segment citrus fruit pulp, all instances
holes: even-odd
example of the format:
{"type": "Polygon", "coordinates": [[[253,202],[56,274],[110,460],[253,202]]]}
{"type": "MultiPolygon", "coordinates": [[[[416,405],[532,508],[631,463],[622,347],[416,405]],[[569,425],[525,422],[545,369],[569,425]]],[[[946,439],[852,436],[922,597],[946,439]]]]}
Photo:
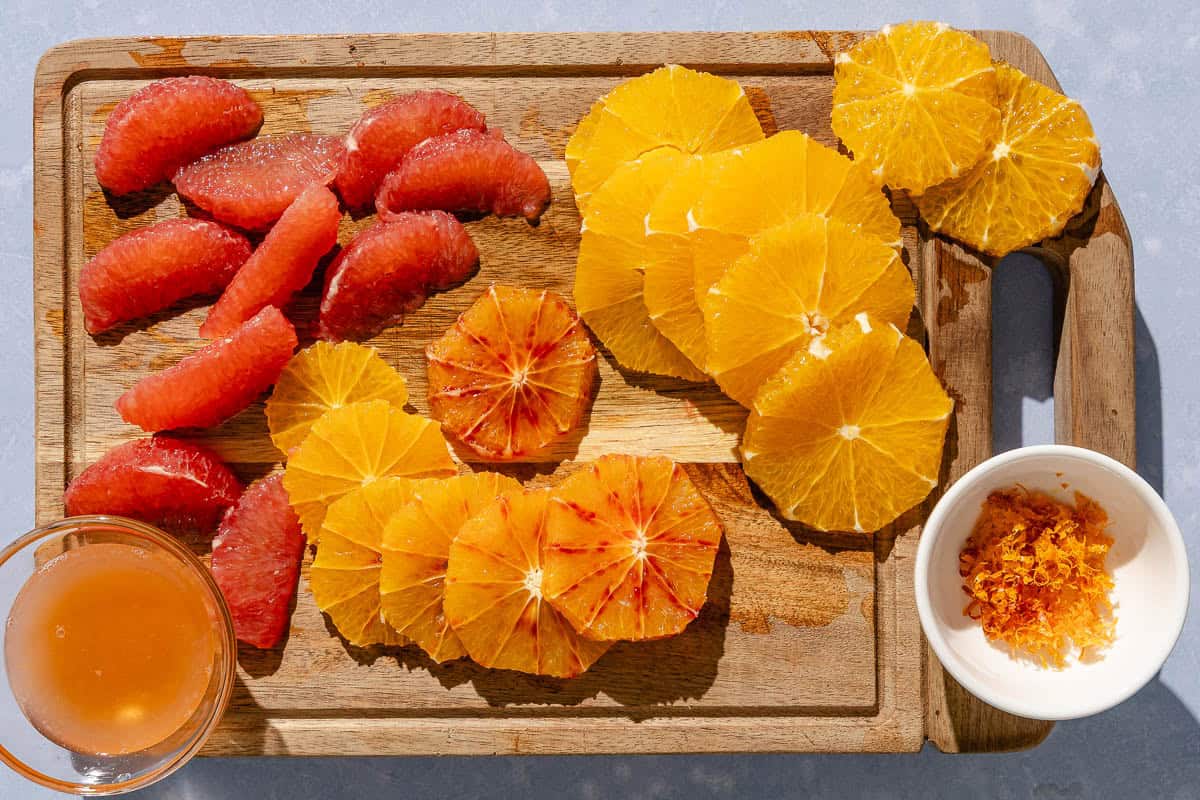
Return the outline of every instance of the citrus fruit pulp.
{"type": "Polygon", "coordinates": [[[970,168],[991,148],[999,132],[996,77],[987,45],[970,35],[936,22],[913,22],[886,27],[835,58],[832,128],[857,161],[868,165],[884,184],[917,194],[970,168]]]}
{"type": "Polygon", "coordinates": [[[120,236],[99,252],[82,267],[79,277],[79,293],[87,331],[95,335],[122,322],[146,316],[193,295],[214,294],[226,287],[238,269],[251,255],[251,245],[244,236],[215,222],[182,218],[165,220],[120,236]]]}
{"type": "Polygon", "coordinates": [[[482,472],[463,475],[439,481],[422,481],[415,489],[413,499],[390,517],[384,529],[382,540],[382,569],[379,581],[383,619],[397,631],[420,646],[429,656],[439,663],[464,656],[468,653],[446,619],[443,607],[444,584],[451,543],[466,521],[490,504],[501,494],[522,489],[516,480],[496,473],[482,472]]]}
{"type": "Polygon", "coordinates": [[[406,211],[435,209],[487,213],[503,216],[521,216],[531,221],[539,218],[551,202],[551,188],[547,177],[533,157],[514,148],[496,132],[465,129],[428,139],[413,147],[395,170],[388,174],[379,189],[376,205],[381,218],[406,211]]]}
{"type": "Polygon", "coordinates": [[[341,137],[306,134],[286,134],[261,137],[223,147],[182,168],[174,175],[173,183],[180,196],[225,223],[249,230],[260,230],[269,227],[311,184],[329,185],[346,153],[341,137]]]}
{"type": "Polygon", "coordinates": [[[355,489],[384,477],[449,477],[457,471],[436,422],[395,409],[386,400],[371,400],[351,404],[329,411],[314,423],[305,438],[289,459],[285,470],[284,485],[310,541],[317,541],[326,512],[333,502],[355,489]]]}
{"type": "Polygon", "coordinates": [[[624,367],[633,370],[674,376],[694,381],[708,380],[706,376],[652,325],[643,297],[643,271],[649,254],[645,218],[663,187],[685,164],[687,157],[675,149],[663,147],[619,167],[592,198],[584,213],[583,228],[575,277],[574,298],[580,314],[590,328],[624,367]]]}
{"type": "Polygon", "coordinates": [[[214,339],[222,337],[267,306],[285,307],[293,295],[308,284],[319,261],[336,243],[341,213],[336,197],[322,184],[313,184],[292,203],[270,230],[253,254],[238,271],[209,313],[200,328],[201,336],[214,339]]]}
{"type": "Polygon", "coordinates": [[[604,105],[603,98],[594,102],[586,115],[582,117],[567,142],[564,151],[564,159],[567,166],[569,175],[573,176],[590,143],[604,105]]]}
{"type": "Polygon", "coordinates": [[[216,453],[203,446],[166,436],[154,436],[117,445],[80,473],[67,488],[63,499],[67,516],[105,514],[128,517],[175,530],[212,530],[225,511],[236,503],[243,490],[242,484],[216,453]]]}
{"type": "Polygon", "coordinates": [[[571,176],[579,208],[585,209],[592,195],[618,167],[656,148],[666,146],[687,155],[714,152],[763,139],[761,126],[743,89],[736,81],[674,65],[667,65],[617,86],[603,98],[594,123],[582,127],[585,143],[578,165],[571,176]]]}
{"type": "Polygon", "coordinates": [[[308,576],[315,603],[330,619],[341,634],[350,644],[361,647],[375,644],[394,645],[406,644],[407,640],[384,621],[381,615],[380,579],[383,558],[381,550],[382,535],[388,520],[413,498],[416,487],[424,481],[389,476],[356,488],[330,505],[323,522],[315,556],[308,576]]]}
{"type": "Polygon", "coordinates": [[[821,346],[820,339],[833,327],[851,321],[862,312],[881,322],[903,327],[909,316],[915,296],[913,280],[895,250],[875,238],[860,236],[838,221],[805,213],[752,239],[750,250],[731,266],[710,293],[705,308],[709,371],[729,397],[750,408],[760,386],[798,350],[821,346]]]}
{"type": "Polygon", "coordinates": [[[372,204],[380,184],[386,175],[397,166],[414,146],[429,138],[460,129],[485,130],[485,116],[456,95],[440,90],[408,92],[365,111],[345,138],[346,158],[336,177],[336,187],[344,202],[351,208],[360,208],[372,204]]]}
{"type": "Polygon", "coordinates": [[[970,171],[957,180],[932,188],[917,200],[919,210],[931,228],[947,234],[985,253],[1000,256],[1061,233],[1069,220],[1081,210],[1099,172],[1100,154],[1091,123],[1080,104],[1046,87],[1005,63],[996,65],[1001,113],[1001,130],[994,148],[970,171]]]}
{"type": "Polygon", "coordinates": [[[656,639],[679,633],[697,616],[704,602],[722,532],[720,520],[680,466],[666,458],[607,455],[581,469],[554,488],[547,526],[543,588],[548,599],[584,637],[600,641],[656,639]]]}
{"type": "Polygon", "coordinates": [[[320,309],[319,333],[322,338],[337,340],[370,338],[389,326],[401,322],[406,313],[420,307],[430,292],[448,288],[467,279],[478,264],[479,254],[466,229],[449,213],[436,211],[392,215],[388,221],[378,222],[360,233],[334,260],[328,269],[320,309]]]}
{"type": "Polygon", "coordinates": [[[547,291],[494,285],[469,308],[441,338],[427,346],[430,414],[461,442],[486,459],[511,460],[537,452],[578,425],[588,405],[597,373],[596,353],[579,320],[561,296],[547,291]]]}
{"type": "Polygon", "coordinates": [[[227,512],[212,543],[211,571],[229,609],[237,638],[258,648],[270,648],[278,644],[287,628],[305,544],[299,521],[291,507],[282,484],[282,476],[277,474],[261,480],[248,487],[235,506],[227,512]]]}
{"type": "Polygon", "coordinates": [[[221,146],[251,136],[263,122],[262,110],[246,91],[226,81],[204,76],[167,77],[148,84],[117,104],[108,117],[94,161],[96,178],[102,187],[118,195],[140,190],[171,178],[180,167],[221,146]]]}
{"type": "Polygon", "coordinates": [[[293,327],[276,307],[268,306],[226,336],[185,357],[176,365],[145,377],[118,398],[115,405],[122,419],[149,432],[181,428],[215,426],[246,408],[273,384],[291,357],[298,340],[293,327]]]}
{"type": "Polygon", "coordinates": [[[873,322],[865,314],[825,336],[822,348],[801,350],[768,380],[756,396],[741,447],[746,474],[773,500],[781,515],[820,530],[873,532],[895,520],[899,515],[924,499],[937,483],[944,438],[953,404],[932,370],[920,346],[891,325],[873,322]]]}
{"type": "Polygon", "coordinates": [[[482,666],[567,678],[583,673],[605,652],[610,645],[581,638],[566,619],[545,600],[543,587],[547,577],[543,557],[549,499],[548,489],[503,494],[470,519],[461,528],[450,547],[444,594],[444,612],[470,657],[482,666]]]}
{"type": "Polygon", "coordinates": [[[350,342],[336,344],[318,342],[296,354],[281,373],[267,402],[265,411],[272,441],[279,450],[287,454],[302,442],[314,423],[327,411],[357,402],[381,399],[396,408],[402,408],[408,399],[407,382],[371,348],[350,342]]]}

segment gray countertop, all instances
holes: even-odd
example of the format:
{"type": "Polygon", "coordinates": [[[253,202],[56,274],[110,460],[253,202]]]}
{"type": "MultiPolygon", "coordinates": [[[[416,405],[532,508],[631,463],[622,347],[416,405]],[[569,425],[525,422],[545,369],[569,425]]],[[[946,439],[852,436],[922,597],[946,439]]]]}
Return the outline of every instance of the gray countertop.
{"type": "MultiPolygon", "coordinates": [[[[0,258],[9,281],[0,297],[0,374],[9,376],[0,399],[0,506],[10,509],[5,540],[29,528],[33,519],[33,406],[31,260],[32,198],[31,89],[37,58],[52,45],[78,36],[501,30],[870,29],[912,17],[942,19],[958,27],[1012,29],[1026,34],[1042,49],[1067,91],[1086,106],[1102,141],[1105,168],[1134,236],[1137,266],[1138,470],[1165,495],[1186,535],[1192,564],[1200,564],[1200,350],[1196,331],[1200,291],[1195,255],[1200,251],[1200,110],[1200,9],[1181,0],[1148,4],[1107,0],[1036,0],[1028,4],[949,0],[941,3],[846,0],[821,4],[773,0],[701,3],[562,2],[551,0],[335,3],[328,0],[194,0],[185,4],[123,0],[0,0],[0,72],[8,81],[0,91],[0,258]]],[[[1192,569],[1192,613],[1176,651],[1155,681],[1120,707],[1090,719],[1060,724],[1045,744],[1028,753],[950,757],[930,748],[915,756],[570,757],[314,759],[200,759],[138,796],[148,798],[224,798],[509,797],[561,798],[638,797],[935,797],[958,798],[1200,797],[1200,570],[1192,569]]],[[[1052,440],[1049,284],[1038,265],[1013,257],[998,270],[996,293],[996,449],[1052,440]]],[[[5,771],[0,771],[0,799],[51,797],[5,771]]]]}

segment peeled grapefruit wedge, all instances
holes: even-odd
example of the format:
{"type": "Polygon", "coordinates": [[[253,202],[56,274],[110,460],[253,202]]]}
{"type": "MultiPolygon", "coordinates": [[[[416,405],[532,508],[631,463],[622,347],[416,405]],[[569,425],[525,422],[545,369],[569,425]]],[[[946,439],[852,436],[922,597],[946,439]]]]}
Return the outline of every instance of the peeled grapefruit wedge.
{"type": "Polygon", "coordinates": [[[225,338],[215,341],[181,360],[177,365],[142,379],[117,400],[116,407],[123,420],[151,432],[190,427],[211,427],[231,417],[248,406],[273,384],[290,358],[297,342],[294,329],[278,309],[270,305],[225,338]]]}
{"type": "Polygon", "coordinates": [[[421,480],[414,490],[413,499],[390,517],[383,531],[382,546],[382,570],[379,581],[383,618],[397,631],[415,642],[439,664],[468,654],[456,634],[450,627],[443,610],[443,588],[451,544],[464,524],[503,493],[521,490],[520,484],[513,479],[496,473],[482,472],[440,480],[421,480]]]}
{"type": "Polygon", "coordinates": [[[178,169],[221,146],[251,136],[263,122],[262,110],[246,91],[226,81],[204,76],[168,77],[147,85],[119,103],[108,117],[94,163],[96,177],[101,186],[118,195],[141,190],[173,177],[178,169]]]}
{"type": "Polygon", "coordinates": [[[172,180],[179,195],[222,222],[249,230],[266,229],[312,184],[329,185],[337,172],[345,153],[342,137],[307,134],[288,134],[260,137],[221,148],[180,169],[172,180]]]}
{"type": "Polygon", "coordinates": [[[583,636],[600,641],[656,639],[678,633],[697,616],[704,602],[722,532],[720,520],[680,466],[666,458],[608,455],[582,468],[553,490],[544,549],[545,573],[543,588],[548,599],[583,636]]]}
{"type": "Polygon", "coordinates": [[[329,267],[320,308],[319,336],[334,340],[370,338],[389,326],[401,322],[406,313],[420,307],[430,292],[448,288],[466,279],[478,265],[479,253],[465,229],[452,215],[442,212],[394,214],[389,221],[379,222],[362,232],[340,253],[329,267]]]}
{"type": "Polygon", "coordinates": [[[79,278],[79,294],[88,333],[97,334],[122,322],[146,316],[193,295],[212,294],[221,291],[251,254],[251,246],[245,237],[215,222],[192,219],[168,219],[125,234],[113,241],[82,267],[79,278]]]}
{"type": "Polygon", "coordinates": [[[64,495],[66,515],[105,514],[129,517],[176,530],[212,530],[226,510],[235,504],[242,493],[243,486],[217,454],[205,447],[168,436],[157,436],[125,443],[112,448],[71,482],[64,495]]]}
{"type": "Polygon", "coordinates": [[[573,677],[585,671],[608,649],[609,643],[591,641],[578,635],[566,618],[546,601],[543,588],[547,575],[542,553],[546,537],[546,512],[550,503],[548,489],[503,494],[463,525],[450,547],[444,595],[444,613],[471,658],[484,667],[515,670],[561,678],[573,677]]]}
{"type": "Polygon", "coordinates": [[[301,194],[271,229],[254,253],[239,270],[208,315],[200,330],[201,336],[214,339],[227,335],[266,306],[284,307],[295,293],[308,284],[319,261],[336,243],[341,213],[335,195],[322,185],[313,184],[301,194]]]}
{"type": "Polygon", "coordinates": [[[298,519],[289,504],[280,475],[274,475],[252,484],[225,516],[212,543],[211,570],[229,608],[237,639],[259,648],[271,648],[278,644],[287,628],[293,599],[295,595],[305,541],[298,519]]]}
{"type": "Polygon", "coordinates": [[[548,178],[533,158],[517,150],[497,134],[467,129],[432,138],[412,148],[398,167],[384,179],[376,199],[377,210],[382,218],[406,211],[431,209],[487,213],[503,216],[522,216],[529,220],[537,220],[550,204],[551,192],[548,178]]]}
{"type": "Polygon", "coordinates": [[[485,130],[485,116],[456,95],[440,90],[412,92],[395,98],[366,111],[345,138],[346,158],[336,177],[336,187],[344,202],[352,209],[371,205],[384,176],[397,166],[413,147],[426,139],[461,129],[485,130]]]}

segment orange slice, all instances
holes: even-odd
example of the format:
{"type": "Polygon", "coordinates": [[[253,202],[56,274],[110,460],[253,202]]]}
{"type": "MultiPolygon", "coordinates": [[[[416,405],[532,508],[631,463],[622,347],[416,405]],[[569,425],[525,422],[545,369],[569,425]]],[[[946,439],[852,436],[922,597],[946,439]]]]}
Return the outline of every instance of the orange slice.
{"type": "Polygon", "coordinates": [[[593,104],[586,115],[581,118],[574,131],[566,143],[564,157],[568,170],[569,175],[573,176],[578,166],[591,143],[604,106],[603,98],[593,104]]]}
{"type": "Polygon", "coordinates": [[[564,617],[544,600],[542,587],[545,577],[542,555],[549,499],[547,489],[504,494],[463,525],[451,545],[445,585],[444,606],[446,616],[471,658],[483,666],[568,678],[586,671],[607,649],[609,644],[590,641],[579,636],[564,617]]]}
{"type": "Polygon", "coordinates": [[[758,392],[743,440],[742,452],[746,474],[765,491],[785,518],[798,520],[816,529],[865,532],[876,531],[925,498],[937,482],[943,445],[952,403],[932,370],[920,346],[891,325],[876,323],[863,316],[825,336],[823,348],[799,351],[758,392]]]}
{"type": "Polygon", "coordinates": [[[783,131],[758,144],[735,149],[728,160],[724,158],[690,212],[690,226],[703,234],[694,250],[697,287],[702,298],[734,261],[748,250],[750,238],[785,222],[802,213],[811,213],[841,221],[858,234],[872,236],[893,247],[901,247],[900,222],[892,212],[888,200],[869,170],[797,131],[783,131]]]}
{"type": "Polygon", "coordinates": [[[433,417],[441,421],[444,428],[475,452],[487,459],[510,460],[533,454],[578,426],[590,401],[597,374],[596,353],[578,318],[562,296],[549,291],[493,286],[468,309],[442,337],[427,347],[430,409],[433,417]]]}
{"type": "Polygon", "coordinates": [[[704,602],[722,532],[720,520],[680,466],[666,458],[606,455],[567,478],[554,490],[546,540],[544,589],[548,598],[583,636],[600,641],[655,639],[679,633],[698,614],[704,602]]]}
{"type": "Polygon", "coordinates": [[[317,541],[328,506],[353,490],[384,477],[447,477],[455,474],[456,468],[436,422],[395,409],[382,399],[353,404],[329,411],[317,421],[287,463],[283,481],[291,502],[310,541],[317,541]]]}
{"type": "Polygon", "coordinates": [[[743,89],[736,81],[674,65],[668,65],[619,85],[601,100],[603,104],[593,124],[582,125],[582,141],[573,150],[583,152],[571,177],[578,204],[582,210],[590,203],[590,196],[621,166],[656,148],[666,146],[685,154],[714,152],[763,139],[761,126],[743,89]]]}
{"type": "Polygon", "coordinates": [[[916,201],[929,226],[986,253],[1000,256],[1061,233],[1069,220],[1081,210],[1100,170],[1100,152],[1091,123],[1080,104],[1046,87],[1007,64],[997,64],[1002,129],[992,152],[958,180],[932,188],[916,201]]]}
{"type": "Polygon", "coordinates": [[[286,453],[301,443],[314,423],[326,412],[355,402],[382,399],[397,408],[402,408],[409,398],[405,380],[371,348],[352,342],[338,343],[318,342],[296,354],[282,372],[266,405],[266,414],[271,437],[277,448],[286,453]]]}
{"type": "Polygon", "coordinates": [[[660,148],[620,167],[596,194],[584,213],[583,230],[575,277],[574,298],[580,314],[590,328],[623,366],[632,370],[673,376],[701,382],[708,378],[652,324],[643,297],[643,272],[650,253],[647,242],[645,218],[660,191],[688,158],[672,148],[660,148]]]}
{"type": "Polygon", "coordinates": [[[936,22],[913,22],[886,27],[835,58],[832,128],[858,161],[868,165],[884,184],[918,194],[971,168],[992,147],[1000,130],[996,77],[987,45],[970,35],[936,22]]]}
{"type": "Polygon", "coordinates": [[[422,481],[415,491],[413,500],[392,516],[384,529],[382,539],[382,569],[379,580],[383,617],[390,626],[413,641],[439,663],[465,656],[467,652],[446,619],[443,609],[443,590],[451,543],[464,523],[503,493],[522,489],[516,480],[496,473],[483,472],[437,481],[422,481]]]}
{"type": "Polygon", "coordinates": [[[423,482],[400,478],[384,478],[348,493],[330,506],[323,522],[319,542],[309,575],[311,589],[318,608],[327,615],[344,638],[351,644],[357,646],[406,644],[407,640],[382,619],[380,589],[383,530],[388,519],[412,499],[416,486],[423,482]]]}
{"type": "Polygon", "coordinates": [[[749,408],[761,385],[798,350],[821,347],[820,339],[833,327],[850,321],[862,311],[881,322],[901,326],[907,322],[915,296],[913,280],[896,252],[876,238],[858,235],[841,223],[812,214],[803,214],[754,238],[750,251],[733,264],[710,293],[705,309],[705,325],[708,335],[708,369],[728,396],[749,408]]]}

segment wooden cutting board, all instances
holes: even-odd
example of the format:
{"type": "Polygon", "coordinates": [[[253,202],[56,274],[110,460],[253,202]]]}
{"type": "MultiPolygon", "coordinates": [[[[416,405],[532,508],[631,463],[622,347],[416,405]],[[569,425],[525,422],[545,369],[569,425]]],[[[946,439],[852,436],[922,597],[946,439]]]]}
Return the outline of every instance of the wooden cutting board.
{"type": "MultiPolygon", "coordinates": [[[[912,592],[912,562],[927,502],[875,536],[820,534],[780,520],[763,507],[735,461],[735,448],[746,413],[713,389],[623,372],[607,356],[601,363],[601,386],[586,430],[540,460],[510,470],[535,484],[608,451],[664,454],[685,462],[727,527],[705,611],[682,635],[662,642],[618,645],[584,676],[565,682],[482,669],[464,661],[438,666],[411,649],[354,648],[339,638],[314,606],[304,577],[286,645],[266,653],[243,647],[233,705],[204,752],[211,755],[311,755],[752,751],[916,751],[928,737],[944,750],[999,750],[1032,746],[1051,726],[1010,717],[974,700],[944,674],[922,640],[912,592]]],[[[98,189],[91,164],[106,116],[117,102],[153,78],[198,72],[234,80],[249,90],[266,110],[263,132],[344,133],[364,109],[408,90],[437,87],[460,93],[542,165],[554,186],[554,204],[539,226],[491,217],[468,224],[482,254],[481,273],[464,287],[437,296],[404,323],[373,342],[410,382],[414,410],[426,413],[423,349],[492,281],[551,288],[570,296],[579,222],[562,156],[565,141],[593,100],[627,77],[670,61],[734,77],[743,83],[767,132],[797,128],[835,147],[830,125],[832,55],[856,41],[859,33],[786,31],[762,33],[492,34],[95,39],[59,45],[41,60],[35,84],[35,309],[37,405],[37,516],[40,524],[61,516],[63,485],[111,446],[142,434],[120,421],[111,404],[133,382],[195,350],[204,307],[192,303],[95,338],[85,334],[76,296],[80,265],[120,233],[184,212],[174,194],[157,190],[111,201],[98,189]]],[[[1036,249],[1058,275],[1064,312],[1056,398],[1059,440],[1094,447],[1132,464],[1134,454],[1132,264],[1129,236],[1104,178],[1067,236],[1036,249]]],[[[919,301],[909,332],[924,342],[957,407],[947,442],[944,475],[949,481],[991,453],[990,274],[993,265],[922,230],[906,197],[896,197],[919,301]]],[[[278,468],[279,455],[268,442],[261,404],[203,435],[248,481],[278,468]]],[[[982,32],[995,54],[1054,87],[1056,81],[1034,45],[1012,32],[982,32]]],[[[342,242],[369,221],[345,219],[342,242]]]]}

